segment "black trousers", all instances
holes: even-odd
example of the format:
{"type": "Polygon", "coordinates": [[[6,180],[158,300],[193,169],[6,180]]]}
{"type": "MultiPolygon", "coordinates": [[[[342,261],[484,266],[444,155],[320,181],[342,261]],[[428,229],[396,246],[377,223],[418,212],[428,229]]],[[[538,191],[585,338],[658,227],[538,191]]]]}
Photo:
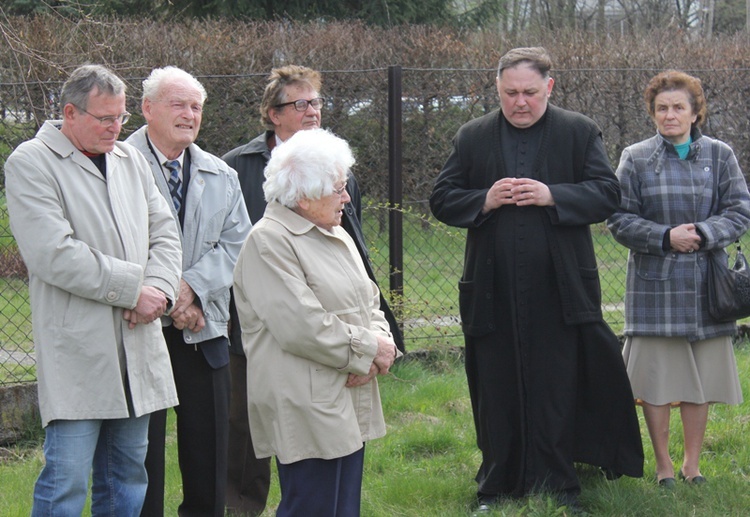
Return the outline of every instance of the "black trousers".
{"type": "MultiPolygon", "coordinates": [[[[229,369],[227,364],[216,368],[211,367],[204,356],[200,346],[228,347],[228,341],[225,337],[216,338],[198,346],[184,343],[182,331],[168,326],[164,331],[170,354],[179,401],[176,408],[178,454],[182,483],[183,500],[178,509],[179,516],[224,516],[225,502],[228,441],[229,381],[229,369]]],[[[149,429],[149,443],[146,461],[149,484],[143,509],[141,515],[147,517],[160,517],[164,514],[166,410],[152,414],[149,429]]]]}
{"type": "Polygon", "coordinates": [[[270,484],[271,473],[270,458],[257,459],[254,453],[248,418],[247,361],[244,355],[230,354],[231,396],[229,414],[229,449],[226,498],[228,513],[246,516],[257,516],[262,513],[266,505],[270,484]]]}

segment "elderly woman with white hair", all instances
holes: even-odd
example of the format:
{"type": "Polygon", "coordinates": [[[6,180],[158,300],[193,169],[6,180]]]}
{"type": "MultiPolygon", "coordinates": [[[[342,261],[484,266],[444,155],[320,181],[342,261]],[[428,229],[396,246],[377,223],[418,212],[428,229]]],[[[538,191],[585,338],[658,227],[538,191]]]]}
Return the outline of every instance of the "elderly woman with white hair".
{"type": "Polygon", "coordinates": [[[247,362],[249,421],[257,458],[276,456],[282,494],[276,516],[359,516],[365,442],[386,434],[376,375],[387,373],[398,353],[385,318],[379,308],[379,290],[369,278],[353,241],[340,226],[344,205],[350,201],[345,186],[354,159],[347,143],[324,129],[302,130],[274,150],[265,172],[264,194],[268,204],[263,217],[253,228],[244,245],[235,268],[234,289],[247,362]]]}

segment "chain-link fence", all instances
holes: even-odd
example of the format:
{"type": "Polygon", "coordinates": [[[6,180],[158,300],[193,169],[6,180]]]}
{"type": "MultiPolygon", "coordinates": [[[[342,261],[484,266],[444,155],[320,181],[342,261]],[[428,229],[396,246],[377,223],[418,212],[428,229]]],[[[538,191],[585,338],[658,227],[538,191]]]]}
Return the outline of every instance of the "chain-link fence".
{"type": "MultiPolygon", "coordinates": [[[[436,222],[429,214],[427,201],[434,180],[448,156],[453,135],[462,123],[498,108],[494,69],[402,69],[401,132],[402,155],[395,160],[389,150],[389,94],[389,69],[323,71],[323,95],[327,98],[322,124],[348,140],[358,156],[354,172],[364,192],[364,227],[381,287],[388,292],[391,276],[390,255],[398,250],[390,249],[389,211],[398,210],[403,216],[403,271],[403,290],[389,296],[400,317],[409,350],[415,350],[445,343],[462,344],[457,303],[457,283],[463,264],[464,232],[436,222]],[[389,170],[401,174],[397,179],[403,187],[403,202],[396,206],[389,202],[389,170]]],[[[655,133],[643,107],[642,92],[647,80],[659,70],[610,69],[556,70],[552,103],[590,115],[601,126],[611,161],[615,166],[623,147],[655,133]]],[[[0,384],[33,381],[35,373],[26,272],[10,233],[3,189],[0,193],[0,384]]],[[[219,156],[254,137],[263,129],[258,119],[258,108],[267,73],[200,77],[209,94],[198,145],[219,156]]],[[[750,70],[689,70],[703,80],[709,105],[709,119],[704,131],[731,144],[745,172],[750,168],[750,70]]],[[[28,84],[0,84],[0,165],[17,144],[33,136],[40,122],[58,112],[57,97],[61,83],[49,82],[28,84]]],[[[603,224],[592,228],[601,274],[604,315],[616,332],[622,329],[627,250],[616,244],[603,224]]],[[[128,110],[135,114],[121,138],[144,123],[139,114],[140,78],[128,78],[128,110]]]]}

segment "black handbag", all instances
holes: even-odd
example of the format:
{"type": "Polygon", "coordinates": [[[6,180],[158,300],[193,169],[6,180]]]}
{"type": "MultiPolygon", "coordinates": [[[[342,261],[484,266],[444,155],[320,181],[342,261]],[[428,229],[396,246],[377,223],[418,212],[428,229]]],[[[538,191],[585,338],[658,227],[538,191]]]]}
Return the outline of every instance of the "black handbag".
{"type": "Polygon", "coordinates": [[[739,241],[737,241],[737,250],[733,265],[730,269],[726,260],[726,256],[721,250],[713,251],[708,254],[708,307],[710,315],[718,321],[733,321],[750,316],[750,267],[741,249],[739,241]]]}

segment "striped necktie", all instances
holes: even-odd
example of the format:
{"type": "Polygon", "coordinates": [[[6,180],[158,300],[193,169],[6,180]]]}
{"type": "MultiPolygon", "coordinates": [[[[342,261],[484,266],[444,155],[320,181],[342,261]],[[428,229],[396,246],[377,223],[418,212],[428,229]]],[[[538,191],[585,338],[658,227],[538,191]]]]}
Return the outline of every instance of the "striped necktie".
{"type": "Polygon", "coordinates": [[[178,160],[166,161],[165,166],[170,172],[170,176],[168,182],[170,192],[175,209],[179,214],[182,203],[182,187],[181,189],[182,182],[179,176],[180,168],[180,164],[178,160]]]}

